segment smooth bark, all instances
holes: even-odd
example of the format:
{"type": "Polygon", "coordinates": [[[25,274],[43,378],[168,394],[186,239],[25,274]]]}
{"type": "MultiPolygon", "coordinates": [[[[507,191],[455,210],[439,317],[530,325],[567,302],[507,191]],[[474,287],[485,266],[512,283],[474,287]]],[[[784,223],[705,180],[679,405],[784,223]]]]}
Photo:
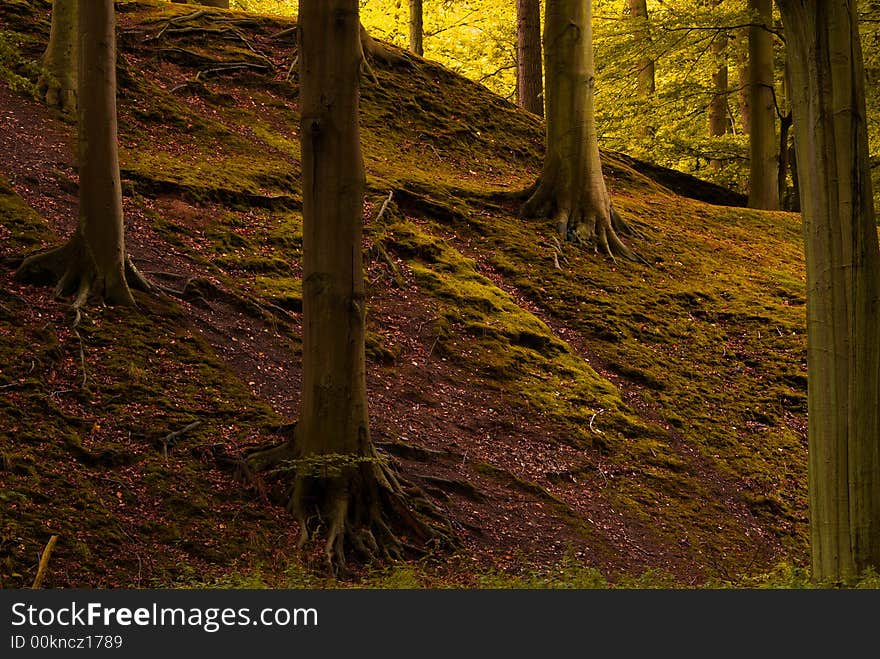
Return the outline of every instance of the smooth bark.
{"type": "Polygon", "coordinates": [[[647,0],[627,0],[630,17],[634,25],[633,38],[642,44],[643,50],[642,56],[637,59],[637,91],[640,98],[646,99],[653,95],[656,89],[655,70],[655,61],[647,54],[650,38],[649,19],[647,5],[647,0]]]}
{"type": "Polygon", "coordinates": [[[140,288],[149,288],[126,257],[117,140],[115,12],[113,0],[88,0],[79,6],[78,29],[80,44],[78,86],[78,113],[79,215],[77,228],[69,242],[58,248],[30,257],[23,262],[16,274],[23,278],[50,278],[56,281],[58,295],[75,294],[74,308],[80,309],[92,293],[109,304],[132,305],[134,301],[129,286],[129,281],[140,288]]]}
{"type": "Polygon", "coordinates": [[[749,28],[749,79],[750,139],[749,207],[770,210],[779,209],[778,180],[778,164],[776,130],[777,113],[774,96],[774,56],[772,34],[768,28],[772,27],[772,0],[749,0],[749,8],[753,14],[754,25],[749,28]]]}
{"type": "MultiPolygon", "coordinates": [[[[727,59],[728,36],[723,30],[714,36],[711,46],[714,68],[712,75],[712,84],[713,92],[708,109],[709,127],[709,136],[714,137],[724,136],[730,129],[728,100],[729,90],[729,71],[727,59]]],[[[709,162],[711,167],[716,170],[720,169],[723,164],[720,160],[714,159],[709,162]]],[[[721,0],[712,0],[712,7],[720,5],[721,0]]]]}
{"type": "Polygon", "coordinates": [[[850,0],[779,0],[787,38],[807,270],[809,476],[812,568],[816,581],[841,581],[857,576],[869,568],[880,569],[880,317],[880,262],[868,160],[864,77],[855,3],[850,0]]]}
{"type": "Polygon", "coordinates": [[[75,116],[77,109],[77,73],[79,50],[77,44],[78,26],[77,9],[79,0],[53,0],[50,35],[47,47],[42,59],[42,71],[37,86],[38,94],[50,107],[58,109],[71,116],[75,116]]]}
{"type": "Polygon", "coordinates": [[[423,45],[423,0],[409,0],[409,50],[419,56],[423,56],[424,52],[423,45]]]}
{"type": "Polygon", "coordinates": [[[609,256],[635,257],[619,237],[627,229],[614,210],[602,173],[595,118],[594,99],[595,72],[592,48],[591,3],[578,0],[547,0],[543,41],[546,77],[546,149],[543,170],[535,190],[522,209],[524,216],[551,216],[562,239],[593,244],[609,256]]]}
{"type": "Polygon", "coordinates": [[[406,494],[396,474],[380,459],[371,440],[366,393],[365,339],[366,305],[362,252],[365,176],[358,123],[360,78],[365,48],[357,0],[299,0],[300,95],[303,202],[303,384],[299,419],[294,434],[286,444],[250,455],[246,463],[257,471],[282,461],[295,470],[289,506],[301,526],[300,545],[319,534],[326,537],[324,557],[333,570],[345,569],[348,550],[366,559],[402,557],[403,545],[396,534],[399,529],[419,543],[438,537],[411,505],[416,498],[406,494]]]}
{"type": "Polygon", "coordinates": [[[520,107],[539,116],[544,116],[542,58],[540,15],[540,0],[517,0],[517,100],[520,107]]]}

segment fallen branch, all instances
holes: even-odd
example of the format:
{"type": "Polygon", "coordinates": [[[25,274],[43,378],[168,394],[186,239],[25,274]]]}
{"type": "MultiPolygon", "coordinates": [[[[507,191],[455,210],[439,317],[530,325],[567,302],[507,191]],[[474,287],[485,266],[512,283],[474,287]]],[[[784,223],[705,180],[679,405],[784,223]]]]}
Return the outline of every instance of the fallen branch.
{"type": "Polygon", "coordinates": [[[58,535],[52,535],[42,553],[39,563],[37,572],[33,583],[31,587],[33,589],[40,589],[48,568],[49,561],[58,539],[58,535]]]}
{"type": "Polygon", "coordinates": [[[78,330],[74,329],[73,331],[79,342],[79,350],[80,360],[83,376],[82,378],[81,389],[85,389],[87,383],[88,377],[84,352],[83,342],[78,330]]]}
{"type": "Polygon", "coordinates": [[[172,447],[176,442],[179,439],[188,432],[200,426],[203,423],[200,421],[195,421],[181,429],[170,433],[160,440],[162,447],[162,453],[163,457],[167,462],[168,456],[168,449],[172,447]]]}

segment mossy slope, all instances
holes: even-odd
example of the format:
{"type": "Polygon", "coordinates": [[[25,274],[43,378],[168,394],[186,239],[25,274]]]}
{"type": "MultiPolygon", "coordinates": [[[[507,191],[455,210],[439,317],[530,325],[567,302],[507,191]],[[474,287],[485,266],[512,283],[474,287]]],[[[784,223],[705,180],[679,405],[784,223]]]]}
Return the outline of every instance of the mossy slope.
{"type": "MultiPolygon", "coordinates": [[[[556,440],[583,452],[582,468],[545,472],[537,484],[564,501],[577,502],[587,486],[674,565],[695,564],[708,576],[722,577],[760,570],[782,557],[802,563],[806,550],[804,308],[799,222],[795,216],[713,206],[673,195],[624,159],[608,158],[606,171],[615,206],[644,235],[632,244],[648,264],[614,264],[587,251],[566,247],[557,269],[550,222],[519,219],[507,193],[531,185],[539,171],[543,137],[539,121],[473,83],[394,49],[394,58],[372,62],[377,79],[363,82],[361,123],[369,186],[367,236],[372,271],[397,270],[370,283],[375,300],[387,294],[387,282],[416,289],[433,311],[436,340],[429,357],[472,368],[492,388],[555,430],[556,440]],[[372,221],[390,191],[393,198],[381,219],[372,221]]],[[[120,135],[127,207],[148,217],[152,231],[241,298],[298,315],[301,298],[298,267],[301,245],[297,87],[285,77],[296,50],[280,33],[291,23],[230,12],[209,12],[191,23],[213,32],[162,33],[168,19],[189,15],[190,8],[143,0],[121,3],[120,135]],[[271,68],[205,76],[205,59],[268,62],[271,68]],[[216,30],[233,30],[242,37],[218,38],[216,30]]],[[[263,428],[277,421],[168,307],[146,322],[106,311],[83,339],[88,346],[109,346],[117,332],[126,337],[123,349],[108,351],[100,369],[111,381],[99,402],[125,391],[109,445],[126,452],[121,435],[140,432],[128,409],[139,404],[155,421],[157,435],[207,413],[214,420],[192,435],[196,445],[218,427],[263,428]],[[151,369],[189,363],[186,383],[151,369]],[[153,400],[160,391],[174,400],[174,411],[153,400]],[[170,349],[155,367],[143,356],[170,349]],[[230,392],[226,403],[204,391],[230,392]],[[129,354],[127,366],[111,354],[129,354]]],[[[78,407],[73,424],[56,414],[42,437],[60,461],[76,445],[93,441],[81,429],[100,420],[101,411],[78,407]]],[[[23,250],[48,239],[41,224],[9,195],[0,198],[17,209],[2,222],[23,250]]],[[[21,499],[31,523],[6,522],[5,537],[28,537],[27,551],[34,552],[39,517],[47,506],[36,479],[21,499]]],[[[11,27],[45,36],[47,2],[36,2],[30,14],[19,7],[11,27]]],[[[6,320],[11,355],[54,343],[6,320]]],[[[396,369],[395,352],[373,325],[370,354],[387,369],[396,369]]],[[[154,454],[126,466],[164,488],[161,458],[154,454]]],[[[8,409],[33,420],[48,391],[34,383],[34,403],[18,399],[8,409]]],[[[67,333],[62,343],[67,355],[67,381],[76,381],[76,345],[67,333]]],[[[3,451],[18,454],[21,438],[8,427],[3,451]]],[[[20,40],[21,58],[38,56],[40,42],[20,40]]],[[[3,491],[22,491],[6,470],[3,491]]],[[[23,558],[14,553],[6,560],[21,574],[23,558]]],[[[69,526],[76,515],[59,513],[54,518],[69,526]]],[[[76,405],[89,406],[89,397],[77,390],[76,405]]],[[[34,465],[15,478],[37,478],[34,465]]]]}

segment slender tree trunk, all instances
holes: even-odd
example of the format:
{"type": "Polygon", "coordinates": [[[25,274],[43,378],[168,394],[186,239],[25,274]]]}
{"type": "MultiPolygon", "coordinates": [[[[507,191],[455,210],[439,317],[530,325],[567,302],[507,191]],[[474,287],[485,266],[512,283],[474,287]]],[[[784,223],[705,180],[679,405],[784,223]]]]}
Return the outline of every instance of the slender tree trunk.
{"type": "Polygon", "coordinates": [[[655,62],[646,51],[651,39],[649,25],[649,19],[647,5],[647,0],[627,0],[630,17],[634,23],[634,39],[643,44],[643,55],[637,60],[637,90],[640,98],[646,99],[653,95],[656,89],[655,70],[655,62]]]}
{"type": "Polygon", "coordinates": [[[524,216],[552,216],[560,236],[565,239],[594,244],[608,255],[634,258],[633,254],[618,236],[627,229],[613,209],[602,173],[595,118],[594,97],[595,72],[592,49],[591,3],[580,0],[547,0],[545,9],[544,48],[546,79],[546,151],[542,174],[534,191],[522,209],[524,216]]]}
{"type": "MultiPolygon", "coordinates": [[[[730,126],[728,101],[729,89],[729,71],[727,61],[727,54],[728,38],[725,32],[719,32],[712,41],[711,47],[715,68],[712,74],[713,92],[708,111],[709,119],[709,136],[714,137],[720,137],[729,132],[730,126]]],[[[710,162],[710,167],[717,171],[722,167],[722,161],[713,158],[710,162]]],[[[711,4],[716,7],[720,4],[722,0],[713,0],[711,4]]]]}
{"type": "Polygon", "coordinates": [[[813,578],[821,581],[849,579],[862,573],[866,568],[880,569],[880,316],[880,262],[868,160],[864,77],[855,3],[850,0],[780,0],[787,40],[792,87],[792,101],[807,263],[809,474],[813,578]]]}
{"type": "Polygon", "coordinates": [[[733,33],[737,59],[738,101],[740,120],[740,126],[743,134],[750,134],[751,128],[750,83],[748,45],[748,28],[742,28],[733,33]]]}
{"type": "Polygon", "coordinates": [[[77,309],[84,305],[91,293],[111,304],[128,305],[134,304],[128,281],[142,289],[149,288],[126,257],[117,140],[115,12],[113,0],[89,0],[80,4],[78,22],[79,40],[81,44],[78,79],[79,127],[78,153],[80,190],[78,226],[72,238],[64,246],[30,257],[23,262],[17,273],[22,278],[56,279],[58,295],[77,294],[73,305],[77,309]]]}
{"type": "MultiPolygon", "coordinates": [[[[637,83],[637,95],[640,100],[647,101],[654,95],[656,89],[655,70],[655,63],[648,53],[649,46],[651,38],[648,19],[647,0],[627,0],[627,6],[633,26],[633,38],[640,43],[643,55],[637,59],[636,65],[637,83]]],[[[646,111],[639,129],[640,136],[646,138],[655,134],[655,128],[652,124],[650,114],[646,111]]]]}
{"type": "Polygon", "coordinates": [[[776,144],[776,120],[777,114],[774,98],[774,57],[772,35],[767,28],[772,26],[772,0],[749,0],[749,7],[757,24],[749,28],[749,100],[751,114],[750,137],[749,207],[772,210],[779,208],[778,187],[778,166],[776,144]]]}
{"type": "Polygon", "coordinates": [[[528,111],[540,116],[544,115],[540,12],[540,0],[517,0],[517,98],[519,106],[528,111]]]}
{"type": "Polygon", "coordinates": [[[79,50],[77,46],[77,12],[78,0],[53,0],[49,42],[42,59],[42,72],[38,82],[38,93],[48,106],[59,110],[68,115],[75,116],[77,109],[77,73],[79,50]]]}
{"type": "Polygon", "coordinates": [[[409,50],[419,56],[423,56],[424,52],[423,47],[423,0],[409,0],[409,50]]]}

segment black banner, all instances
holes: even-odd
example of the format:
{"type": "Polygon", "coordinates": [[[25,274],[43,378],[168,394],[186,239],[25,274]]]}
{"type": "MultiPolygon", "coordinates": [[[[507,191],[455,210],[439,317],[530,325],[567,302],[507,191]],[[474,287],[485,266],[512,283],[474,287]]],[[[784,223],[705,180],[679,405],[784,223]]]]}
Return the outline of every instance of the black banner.
{"type": "Polygon", "coordinates": [[[750,656],[791,655],[797,650],[815,653],[824,645],[838,655],[869,642],[880,599],[877,591],[678,591],[366,590],[237,590],[63,590],[59,591],[3,590],[0,595],[4,636],[0,641],[0,657],[80,653],[122,657],[213,655],[250,657],[319,655],[334,658],[350,654],[367,657],[469,656],[546,656],[563,652],[580,656],[659,656],[689,654],[746,653],[750,656]]]}

